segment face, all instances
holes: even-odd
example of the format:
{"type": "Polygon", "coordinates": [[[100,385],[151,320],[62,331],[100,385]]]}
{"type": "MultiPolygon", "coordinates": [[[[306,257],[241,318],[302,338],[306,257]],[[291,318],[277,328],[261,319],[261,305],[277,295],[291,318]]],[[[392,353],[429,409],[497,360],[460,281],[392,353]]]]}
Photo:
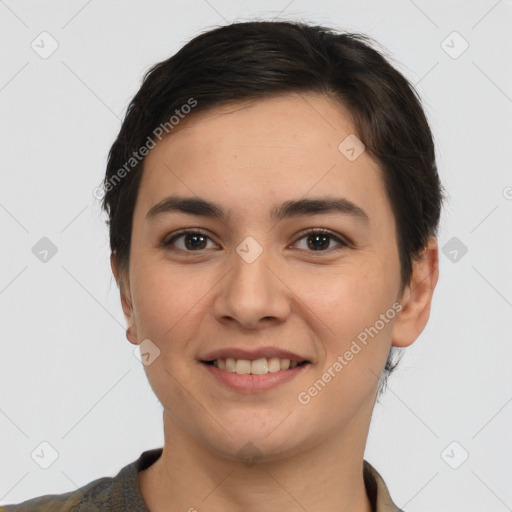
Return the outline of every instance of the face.
{"type": "Polygon", "coordinates": [[[327,438],[337,443],[368,426],[380,376],[400,321],[399,305],[400,273],[395,221],[384,187],[381,170],[364,150],[356,159],[358,148],[347,137],[357,133],[349,112],[338,103],[316,94],[289,95],[217,108],[186,118],[172,135],[160,142],[147,156],[134,213],[129,271],[124,280],[123,308],[129,325],[129,340],[134,343],[144,342],[155,359],[145,367],[150,384],[164,408],[167,427],[186,434],[203,446],[225,457],[234,457],[250,441],[261,456],[271,458],[320,445],[327,438]],[[286,370],[286,359],[308,362],[286,370]],[[266,371],[270,366],[273,371],[259,375],[237,373],[266,371]],[[194,201],[199,199],[215,205],[206,207],[194,201]]]}

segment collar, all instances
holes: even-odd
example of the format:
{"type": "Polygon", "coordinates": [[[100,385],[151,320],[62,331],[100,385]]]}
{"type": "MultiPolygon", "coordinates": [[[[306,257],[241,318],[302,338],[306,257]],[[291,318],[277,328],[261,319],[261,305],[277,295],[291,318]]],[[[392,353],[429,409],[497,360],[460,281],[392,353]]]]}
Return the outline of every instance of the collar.
{"type": "MultiPolygon", "coordinates": [[[[378,472],[368,461],[363,460],[363,474],[365,487],[372,507],[372,512],[404,512],[396,506],[392,500],[388,489],[382,477],[378,472]]],[[[163,448],[156,448],[142,453],[136,465],[137,472],[143,471],[149,467],[160,458],[163,448]]]]}
{"type": "Polygon", "coordinates": [[[404,512],[394,504],[391,497],[388,489],[381,475],[377,471],[369,462],[365,460],[363,466],[363,473],[366,490],[368,496],[372,507],[372,512],[404,512]]]}

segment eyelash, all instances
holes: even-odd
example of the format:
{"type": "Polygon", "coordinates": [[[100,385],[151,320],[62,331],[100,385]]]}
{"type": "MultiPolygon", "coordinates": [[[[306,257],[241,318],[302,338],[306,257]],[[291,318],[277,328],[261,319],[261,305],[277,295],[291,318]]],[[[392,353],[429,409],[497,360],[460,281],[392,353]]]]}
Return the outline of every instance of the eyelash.
{"type": "MultiPolygon", "coordinates": [[[[330,231],[322,228],[311,228],[301,233],[301,234],[297,241],[314,234],[327,235],[333,240],[339,243],[339,246],[333,250],[338,250],[342,248],[349,247],[349,243],[330,231]]],[[[200,235],[212,241],[208,234],[200,229],[189,229],[178,232],[169,239],[164,240],[161,245],[165,248],[171,248],[172,244],[178,239],[189,234],[194,235],[200,235]]],[[[316,251],[312,250],[306,251],[314,254],[331,252],[332,248],[316,251]]],[[[200,253],[205,251],[205,249],[196,250],[176,249],[183,252],[192,253],[196,252],[200,253]]]]}

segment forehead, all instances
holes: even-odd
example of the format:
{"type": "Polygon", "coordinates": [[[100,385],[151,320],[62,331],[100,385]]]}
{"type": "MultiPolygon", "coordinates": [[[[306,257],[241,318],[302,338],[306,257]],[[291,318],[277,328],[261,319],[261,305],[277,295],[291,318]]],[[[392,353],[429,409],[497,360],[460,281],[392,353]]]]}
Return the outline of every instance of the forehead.
{"type": "Polygon", "coordinates": [[[312,93],[288,93],[262,99],[244,100],[213,107],[205,111],[194,112],[180,120],[163,142],[159,144],[160,149],[152,152],[151,160],[163,150],[167,142],[171,145],[179,143],[205,146],[209,143],[215,142],[214,154],[219,154],[226,143],[243,148],[255,148],[272,147],[278,154],[288,149],[294,152],[302,152],[311,150],[336,153],[341,138],[351,134],[356,135],[356,128],[351,112],[341,103],[323,95],[312,93]]]}
{"type": "Polygon", "coordinates": [[[170,193],[192,196],[197,195],[218,201],[221,196],[245,210],[252,204],[261,208],[266,201],[280,198],[297,199],[309,194],[326,196],[335,191],[351,196],[353,202],[372,203],[386,201],[380,168],[364,150],[358,157],[360,149],[354,122],[349,110],[338,102],[316,94],[295,93],[254,101],[245,101],[217,107],[185,117],[174,130],[151,150],[144,162],[144,171],[139,194],[146,211],[170,193]]]}

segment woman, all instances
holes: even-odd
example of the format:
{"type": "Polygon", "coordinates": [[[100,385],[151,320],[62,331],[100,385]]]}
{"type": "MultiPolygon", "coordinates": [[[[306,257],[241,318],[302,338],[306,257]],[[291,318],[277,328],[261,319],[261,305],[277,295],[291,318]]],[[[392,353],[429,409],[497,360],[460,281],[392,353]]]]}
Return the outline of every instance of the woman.
{"type": "Polygon", "coordinates": [[[151,69],[130,105],[118,137],[111,148],[105,179],[103,205],[109,217],[112,270],[119,286],[129,342],[139,345],[148,380],[163,407],[165,447],[147,451],[112,478],[101,478],[71,493],[36,498],[4,510],[215,511],[398,511],[381,476],[363,457],[373,406],[395,364],[393,349],[412,345],[426,325],[438,273],[437,231],[442,199],[431,132],[415,90],[361,34],[338,34],[325,28],[286,22],[237,23],[206,32],[185,45],[177,54],[151,69]]]}

